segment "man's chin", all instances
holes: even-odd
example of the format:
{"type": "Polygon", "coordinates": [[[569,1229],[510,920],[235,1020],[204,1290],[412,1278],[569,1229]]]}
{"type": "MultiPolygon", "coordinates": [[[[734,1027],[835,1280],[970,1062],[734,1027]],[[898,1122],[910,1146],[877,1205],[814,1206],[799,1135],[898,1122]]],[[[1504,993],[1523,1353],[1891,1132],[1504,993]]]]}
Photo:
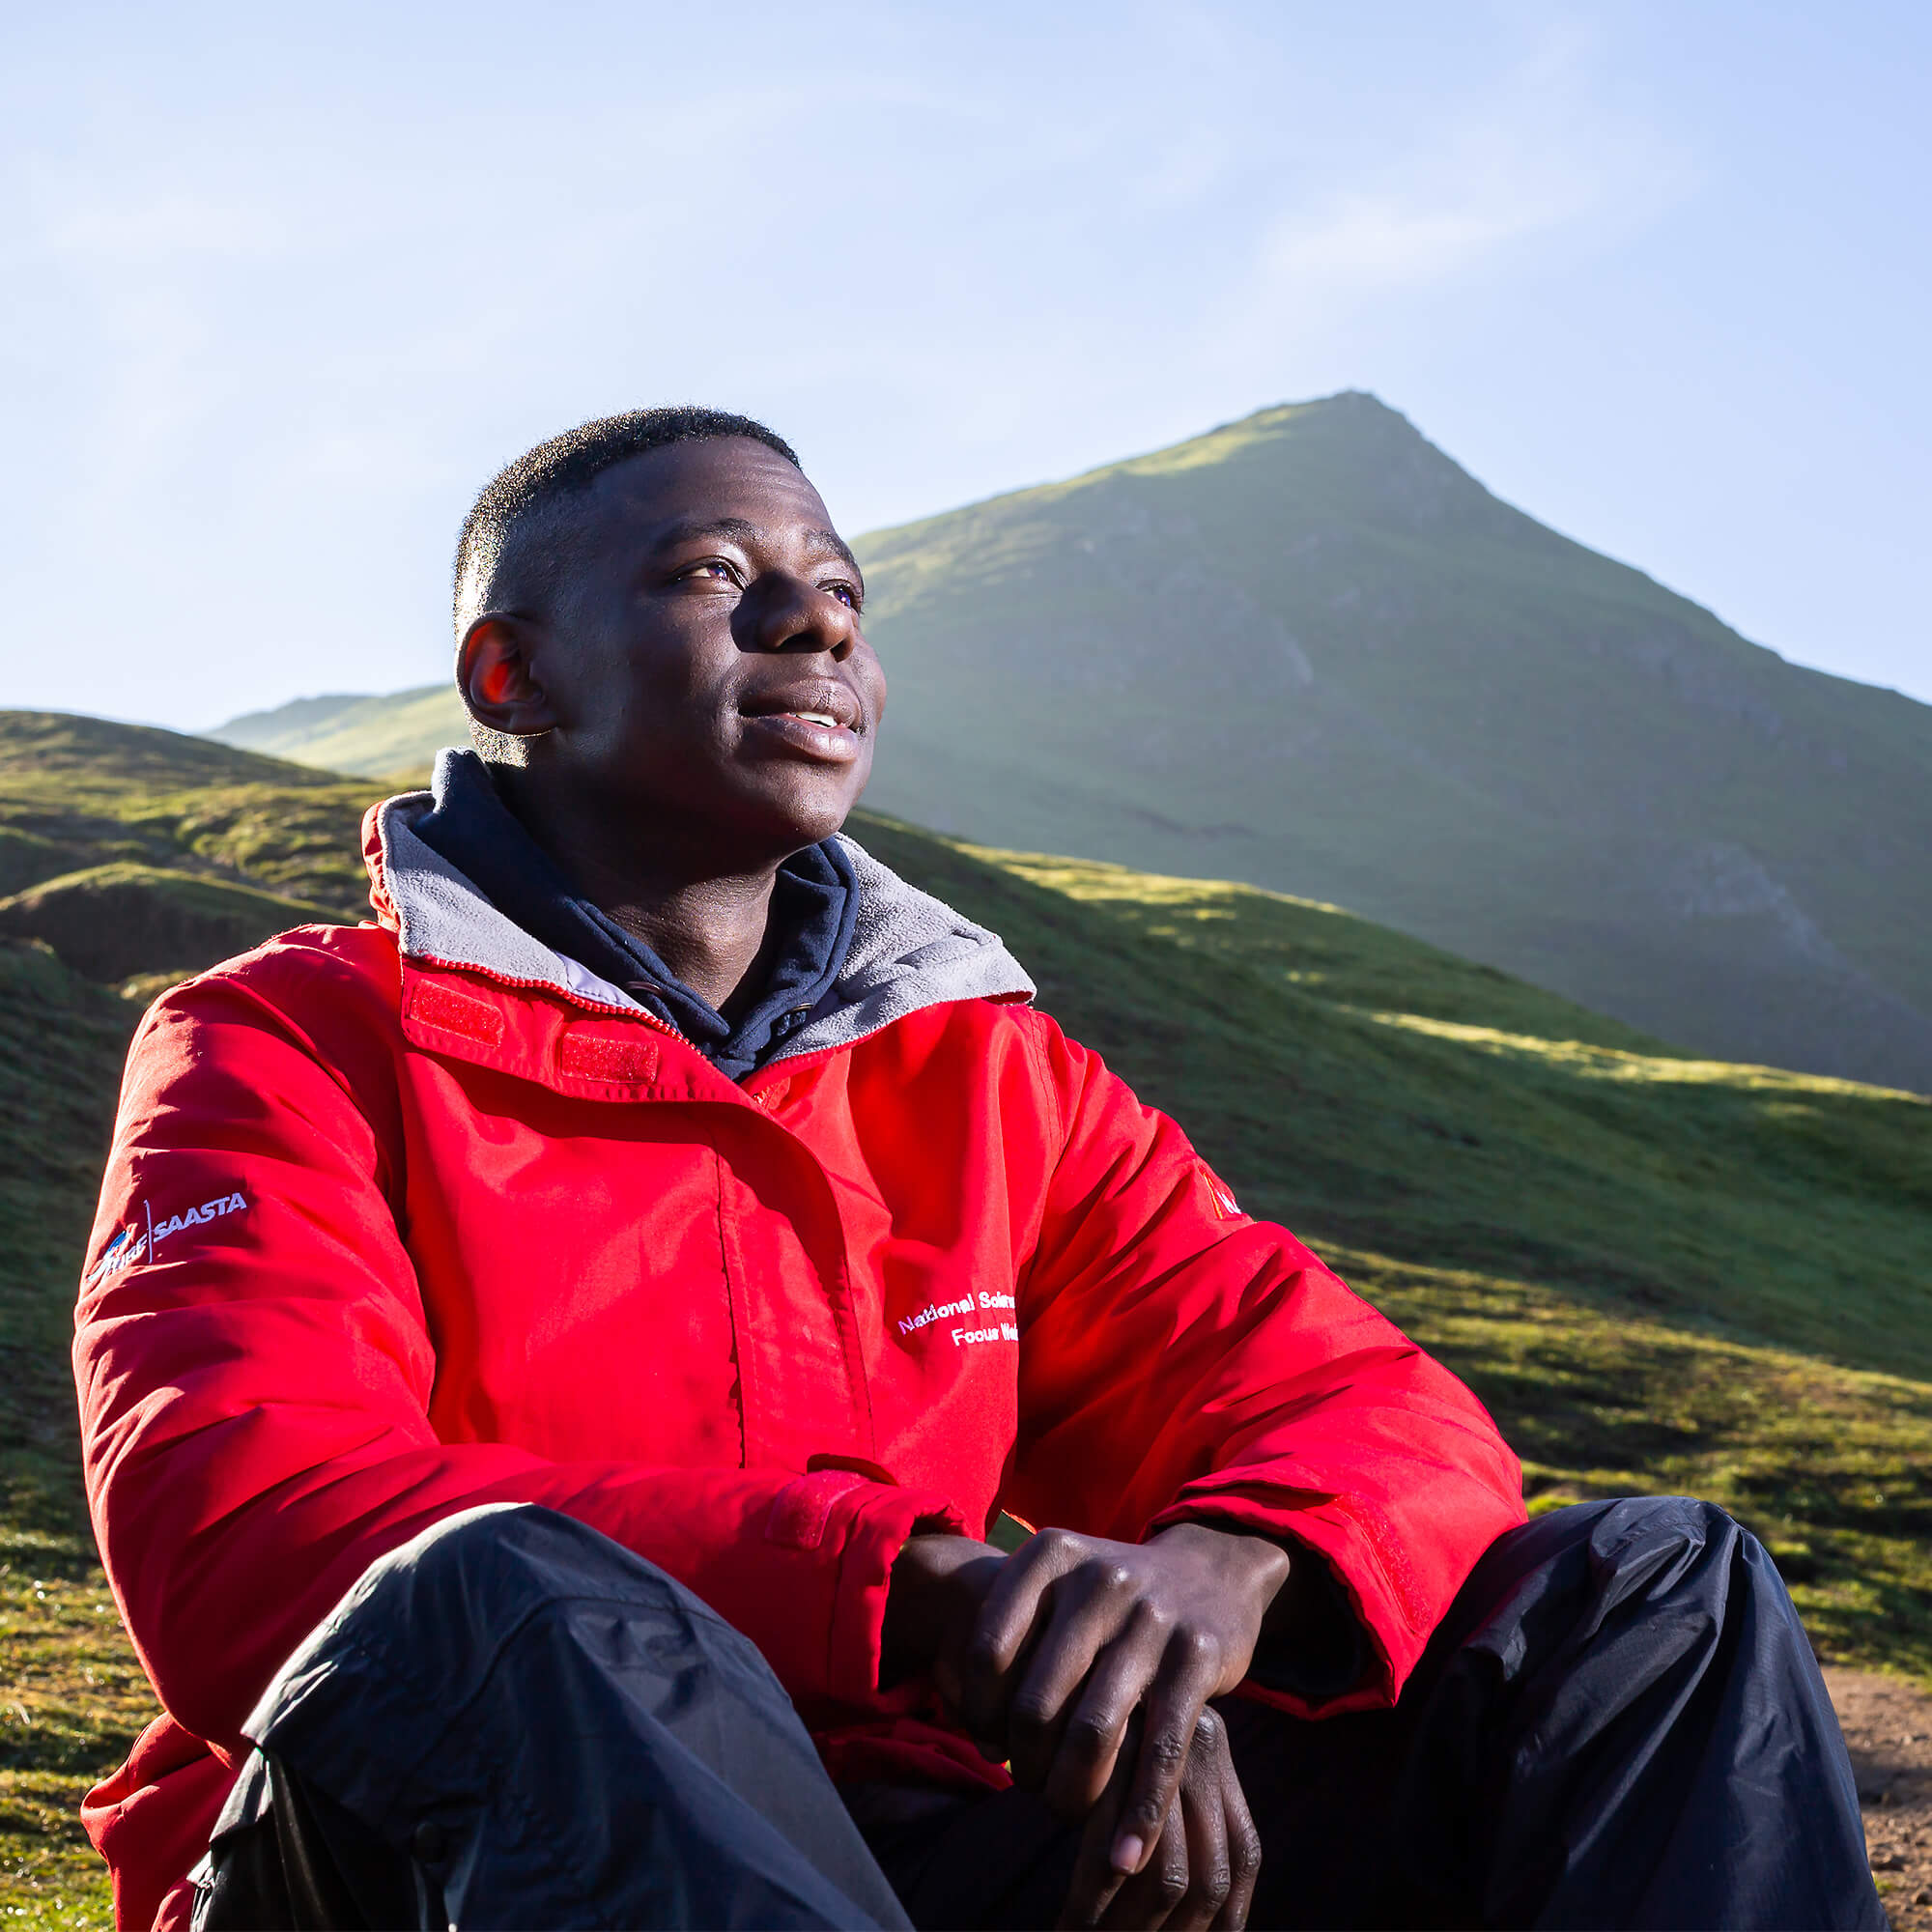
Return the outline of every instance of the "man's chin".
{"type": "Polygon", "coordinates": [[[734,829],[766,850],[781,856],[823,841],[840,831],[865,786],[860,782],[757,785],[739,798],[730,818],[734,829]]]}

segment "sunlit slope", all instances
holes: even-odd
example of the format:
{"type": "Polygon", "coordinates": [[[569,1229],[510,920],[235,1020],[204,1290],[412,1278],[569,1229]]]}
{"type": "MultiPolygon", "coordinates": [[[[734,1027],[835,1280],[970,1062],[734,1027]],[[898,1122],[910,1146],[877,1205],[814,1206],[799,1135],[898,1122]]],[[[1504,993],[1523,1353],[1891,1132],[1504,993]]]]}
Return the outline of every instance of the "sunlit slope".
{"type": "Polygon", "coordinates": [[[1043,1005],[1179,1117],[1257,1210],[1348,1244],[1416,1262],[1516,1274],[1712,1333],[1932,1378],[1932,1104],[1915,1095],[1775,1069],[1689,1059],[1593,1013],[1339,911],[1234,885],[1132,874],[1097,864],[953,848],[879,823],[860,831],[888,862],[1002,932],[1041,982],[1043,1005]]]}
{"type": "Polygon", "coordinates": [[[217,742],[334,771],[378,777],[417,776],[426,772],[438,748],[468,742],[467,717],[453,685],[447,682],[384,696],[346,695],[298,699],[270,711],[245,715],[224,724],[207,734],[217,742]]]}
{"type": "Polygon", "coordinates": [[[1148,868],[1243,879],[1333,901],[1551,987],[1699,1051],[1932,1089],[1932,708],[1788,665],[1642,575],[1567,540],[1501,502],[1375,398],[1353,394],[1264,412],[1171,449],[863,539],[869,628],[892,678],[891,713],[868,803],[913,821],[1002,845],[1080,852],[1148,868]]]}

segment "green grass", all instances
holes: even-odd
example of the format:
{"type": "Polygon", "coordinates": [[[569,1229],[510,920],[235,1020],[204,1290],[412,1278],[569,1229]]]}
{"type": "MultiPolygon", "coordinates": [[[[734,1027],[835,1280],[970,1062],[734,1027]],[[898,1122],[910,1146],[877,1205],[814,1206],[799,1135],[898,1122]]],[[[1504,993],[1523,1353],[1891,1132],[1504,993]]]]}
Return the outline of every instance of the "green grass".
{"type": "Polygon", "coordinates": [[[123,1757],[154,1708],[151,1694],[115,1614],[96,1556],[80,1491],[70,1357],[71,1297],[109,1135],[121,1060],[137,1012],[130,1004],[71,973],[43,944],[0,941],[0,1912],[32,1925],[105,1927],[109,1921],[105,1872],[80,1833],[76,1807],[89,1783],[123,1757]]]}
{"type": "Polygon", "coordinates": [[[79,1802],[100,1773],[121,1760],[154,1712],[152,1693],[128,1643],[86,1536],[48,1536],[0,1528],[0,1647],[7,1659],[7,1685],[0,1707],[0,1912],[14,1923],[105,1930],[112,1922],[106,1871],[78,1826],[79,1802]]]}
{"type": "Polygon", "coordinates": [[[213,959],[239,953],[292,926],[335,921],[327,909],[220,877],[118,861],[57,876],[0,901],[0,935],[44,940],[68,964],[93,980],[110,981],[162,975],[186,976],[213,959]]]}
{"type": "Polygon", "coordinates": [[[0,745],[5,745],[5,778],[0,780],[0,892],[14,895],[66,873],[119,862],[198,873],[302,901],[353,919],[366,909],[367,881],[360,857],[359,816],[379,791],[365,780],[352,780],[163,731],[60,714],[0,712],[0,745]]]}
{"type": "Polygon", "coordinates": [[[1817,1649],[1830,1660],[1898,1671],[1932,1684],[1932,1384],[1923,1379],[1844,1371],[1802,1354],[1731,1343],[1607,1310],[1529,1282],[1468,1270],[1419,1267],[1335,1242],[1321,1242],[1326,1258],[1357,1289],[1472,1384],[1522,1457],[1532,1512],[1585,1498],[1640,1492],[1695,1494],[1721,1504],[1756,1532],[1776,1556],[1817,1649]]]}
{"type": "MultiPolygon", "coordinates": [[[[1230,885],[965,846],[874,817],[853,830],[885,863],[1002,932],[1039,981],[1045,1008],[1185,1127],[1252,1210],[1286,1221],[1483,1395],[1524,1459],[1532,1507],[1629,1491],[1693,1492],[1729,1506],[1774,1548],[1823,1654],[1932,1681],[1932,1108],[1911,1094],[1692,1058],[1603,1016],[1333,908],[1230,885]]],[[[72,1819],[81,1790],[122,1756],[152,1705],[106,1599],[80,1499],[67,1353],[71,1295],[135,1004],[77,975],[43,945],[0,941],[0,1632],[8,1689],[0,1702],[0,1911],[50,1925],[105,1925],[106,1886],[72,1819]]],[[[367,789],[166,734],[70,720],[31,724],[28,757],[0,780],[0,826],[25,838],[42,879],[74,868],[73,853],[128,838],[134,856],[263,891],[288,891],[276,823],[342,912],[354,909],[346,866],[314,843],[331,829],[351,852],[367,789]]]]}
{"type": "MultiPolygon", "coordinates": [[[[1047,1004],[1175,1112],[1283,1220],[1365,1248],[1524,1276],[1733,1338],[1802,1350],[1845,1365],[1932,1376],[1932,1107],[1922,1097],[1814,1076],[1690,1059],[1587,1010],[1337,910],[1225,883],[1151,878],[1089,862],[1007,856],[976,873],[957,853],[938,883],[1035,960],[1047,1004]],[[1089,919],[1069,948],[1065,908],[1071,902],[1089,919]]],[[[884,856],[917,867],[930,844],[883,835],[884,856]]]]}

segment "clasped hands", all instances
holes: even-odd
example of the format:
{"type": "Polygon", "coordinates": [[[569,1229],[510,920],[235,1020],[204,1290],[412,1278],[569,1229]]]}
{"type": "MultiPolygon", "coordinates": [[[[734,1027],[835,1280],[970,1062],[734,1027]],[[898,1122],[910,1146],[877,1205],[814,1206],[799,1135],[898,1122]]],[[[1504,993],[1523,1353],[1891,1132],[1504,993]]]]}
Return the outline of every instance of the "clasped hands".
{"type": "Polygon", "coordinates": [[[1070,1926],[1241,1927],[1261,1864],[1259,1841],[1230,1755],[1225,1728],[1208,1701],[1236,1688],[1292,1570],[1288,1550],[1266,1539],[1183,1522],[1135,1546],[1047,1528],[1010,1556],[968,1537],[915,1535],[894,1562],[885,1625],[885,1680],[927,1670],[946,1706],[990,1756],[1009,1761],[1016,1783],[1039,1791],[1061,1815],[1087,1823],[1061,1923],[1070,1926]]]}

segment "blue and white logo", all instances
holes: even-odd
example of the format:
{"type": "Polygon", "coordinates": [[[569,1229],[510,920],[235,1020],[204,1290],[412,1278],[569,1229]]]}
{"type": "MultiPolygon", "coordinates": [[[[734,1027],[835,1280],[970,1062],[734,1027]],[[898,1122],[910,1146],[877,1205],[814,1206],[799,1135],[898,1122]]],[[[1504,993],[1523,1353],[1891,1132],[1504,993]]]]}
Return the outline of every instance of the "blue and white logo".
{"type": "Polygon", "coordinates": [[[157,1245],[168,1236],[244,1209],[249,1204],[239,1190],[176,1213],[156,1225],[151,1204],[143,1202],[144,1222],[131,1222],[112,1240],[83,1284],[89,1289],[146,1256],[152,1258],[157,1245]]]}

